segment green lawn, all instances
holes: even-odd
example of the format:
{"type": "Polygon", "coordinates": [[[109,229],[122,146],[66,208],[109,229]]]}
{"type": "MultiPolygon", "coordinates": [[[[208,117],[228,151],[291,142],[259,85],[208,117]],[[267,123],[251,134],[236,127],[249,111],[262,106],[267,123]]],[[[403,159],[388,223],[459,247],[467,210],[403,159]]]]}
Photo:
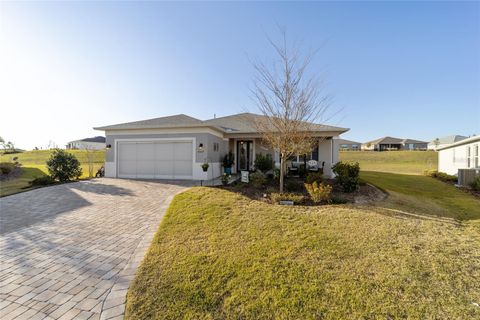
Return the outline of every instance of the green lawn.
{"type": "MultiPolygon", "coordinates": [[[[479,208],[469,215],[471,221],[463,222],[449,218],[427,219],[406,214],[410,207],[397,202],[405,193],[399,187],[396,202],[390,203],[389,199],[376,206],[355,206],[349,205],[314,207],[292,207],[272,205],[252,200],[225,190],[196,187],[175,197],[164,219],[128,293],[126,315],[127,319],[408,319],[480,319],[480,308],[472,303],[480,303],[480,251],[479,208]]],[[[451,203],[440,201],[430,208],[434,214],[437,206],[450,211],[451,203]]],[[[373,182],[380,178],[372,174],[365,174],[364,178],[373,182]]],[[[452,189],[437,189],[447,198],[452,189]]],[[[449,214],[457,219],[465,218],[461,211],[457,217],[454,210],[449,214]]],[[[392,188],[390,184],[383,184],[384,189],[392,188]]]]}
{"type": "Polygon", "coordinates": [[[175,197],[164,219],[128,293],[126,313],[128,319],[359,319],[480,319],[480,287],[480,200],[447,184],[421,174],[427,169],[437,169],[436,154],[432,152],[402,152],[341,152],[341,160],[360,161],[362,179],[388,192],[386,200],[366,205],[346,205],[311,207],[270,205],[224,190],[208,188],[193,188],[175,197]]]}
{"type": "Polygon", "coordinates": [[[370,183],[388,192],[389,196],[387,204],[405,208],[409,212],[414,212],[417,214],[423,214],[453,218],[459,220],[476,220],[480,219],[480,201],[469,194],[459,190],[455,187],[451,185],[427,176],[398,174],[379,172],[365,172],[361,172],[361,178],[370,183]]]}
{"type": "MultiPolygon", "coordinates": [[[[38,150],[36,151],[29,151],[13,154],[0,155],[0,162],[13,162],[13,157],[18,157],[18,161],[22,164],[21,168],[22,172],[20,178],[0,182],[0,196],[5,196],[24,191],[29,190],[29,181],[48,173],[46,162],[49,158],[53,150],[38,150]]],[[[80,178],[84,179],[89,177],[89,168],[86,151],[78,150],[69,150],[69,152],[75,155],[81,163],[82,170],[83,174],[80,178]]],[[[105,156],[105,151],[94,151],[93,154],[94,170],[93,175],[103,165],[105,156]]]]}
{"type": "Polygon", "coordinates": [[[388,172],[410,174],[422,174],[426,170],[436,170],[438,165],[438,154],[434,151],[388,151],[384,152],[366,151],[341,151],[339,156],[341,161],[352,161],[359,162],[361,170],[368,171],[388,172]]]}

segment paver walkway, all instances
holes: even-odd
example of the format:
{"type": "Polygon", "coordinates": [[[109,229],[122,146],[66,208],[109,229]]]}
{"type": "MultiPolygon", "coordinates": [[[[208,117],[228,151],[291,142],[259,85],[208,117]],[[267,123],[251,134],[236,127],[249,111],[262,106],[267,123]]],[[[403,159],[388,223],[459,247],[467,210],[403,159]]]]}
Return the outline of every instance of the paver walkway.
{"type": "Polygon", "coordinates": [[[44,188],[6,197],[0,199],[0,314],[1,320],[18,319],[122,319],[124,313],[126,292],[166,209],[173,196],[184,189],[184,185],[164,183],[105,178],[44,188]]]}

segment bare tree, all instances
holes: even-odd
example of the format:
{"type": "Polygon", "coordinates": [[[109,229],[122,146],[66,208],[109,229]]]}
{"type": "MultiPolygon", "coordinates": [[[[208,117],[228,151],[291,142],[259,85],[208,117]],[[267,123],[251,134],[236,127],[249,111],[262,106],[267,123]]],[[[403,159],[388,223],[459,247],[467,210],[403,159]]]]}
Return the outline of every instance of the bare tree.
{"type": "Polygon", "coordinates": [[[319,138],[314,138],[312,134],[315,124],[327,111],[330,99],[328,95],[322,95],[322,84],[316,76],[307,76],[306,72],[312,60],[313,54],[301,55],[297,48],[289,48],[285,31],[282,31],[282,42],[276,43],[268,39],[280,61],[270,65],[260,62],[252,62],[256,73],[252,90],[253,97],[263,117],[259,117],[255,122],[255,127],[261,134],[265,144],[279,152],[280,162],[280,192],[283,192],[284,180],[286,172],[286,161],[290,156],[309,153],[319,138]]]}

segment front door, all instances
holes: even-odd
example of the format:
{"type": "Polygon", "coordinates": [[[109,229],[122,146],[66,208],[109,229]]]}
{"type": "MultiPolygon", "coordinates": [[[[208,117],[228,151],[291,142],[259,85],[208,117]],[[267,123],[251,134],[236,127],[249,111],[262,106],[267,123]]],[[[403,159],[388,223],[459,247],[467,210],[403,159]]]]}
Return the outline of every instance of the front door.
{"type": "Polygon", "coordinates": [[[253,152],[253,141],[237,141],[237,171],[249,170],[252,166],[253,152]]]}

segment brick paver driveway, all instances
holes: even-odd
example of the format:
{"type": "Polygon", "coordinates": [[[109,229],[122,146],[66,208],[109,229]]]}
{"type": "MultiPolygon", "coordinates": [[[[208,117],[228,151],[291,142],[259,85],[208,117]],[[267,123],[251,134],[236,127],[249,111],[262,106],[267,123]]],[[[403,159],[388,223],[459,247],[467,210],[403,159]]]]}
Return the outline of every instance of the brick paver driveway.
{"type": "Polygon", "coordinates": [[[125,297],[130,281],[148,246],[168,204],[175,194],[184,189],[182,185],[165,183],[111,179],[99,179],[38,189],[0,199],[0,316],[1,320],[16,319],[96,319],[123,318],[125,297]]]}

